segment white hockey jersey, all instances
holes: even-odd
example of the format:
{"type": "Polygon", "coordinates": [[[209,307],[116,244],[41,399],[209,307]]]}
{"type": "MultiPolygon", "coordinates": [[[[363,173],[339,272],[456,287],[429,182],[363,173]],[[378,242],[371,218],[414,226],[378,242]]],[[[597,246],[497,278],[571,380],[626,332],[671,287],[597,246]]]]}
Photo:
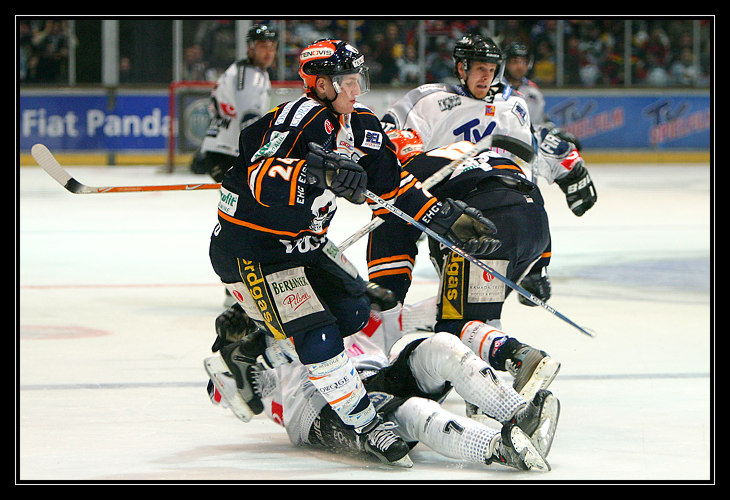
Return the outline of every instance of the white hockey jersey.
{"type": "Polygon", "coordinates": [[[518,87],[512,87],[522,95],[526,102],[532,122],[534,127],[546,125],[547,127],[548,118],[545,112],[545,99],[543,94],[539,87],[532,81],[524,77],[518,87]]]}
{"type": "MultiPolygon", "coordinates": [[[[568,143],[554,144],[544,141],[545,135],[534,136],[529,110],[525,99],[510,86],[493,87],[494,91],[484,100],[471,97],[460,86],[443,84],[426,84],[410,91],[390,107],[382,119],[386,133],[389,128],[416,130],[422,138],[425,151],[465,140],[475,143],[488,134],[499,134],[512,137],[534,146],[538,153],[529,167],[533,174],[544,178],[549,183],[569,173],[572,163],[566,166],[562,164],[568,151],[575,148],[568,143]]],[[[498,150],[503,154],[510,156],[508,152],[498,150]]]]}
{"type": "Polygon", "coordinates": [[[247,125],[267,113],[271,107],[271,85],[268,72],[250,64],[245,60],[239,60],[230,65],[227,69],[218,79],[215,87],[211,94],[211,103],[209,109],[211,120],[201,147],[201,152],[214,152],[234,156],[238,156],[238,142],[240,131],[247,125]]]}

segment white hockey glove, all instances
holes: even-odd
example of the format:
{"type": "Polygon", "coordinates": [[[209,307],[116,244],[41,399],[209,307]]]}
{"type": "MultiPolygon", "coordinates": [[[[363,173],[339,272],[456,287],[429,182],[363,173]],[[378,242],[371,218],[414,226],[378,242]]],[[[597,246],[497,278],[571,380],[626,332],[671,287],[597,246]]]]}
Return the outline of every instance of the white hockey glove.
{"type": "Polygon", "coordinates": [[[322,189],[329,189],[336,195],[356,204],[363,204],[366,200],[364,194],[367,184],[367,174],[359,164],[336,153],[325,149],[313,142],[308,145],[310,152],[306,155],[307,177],[307,182],[322,189]]]}

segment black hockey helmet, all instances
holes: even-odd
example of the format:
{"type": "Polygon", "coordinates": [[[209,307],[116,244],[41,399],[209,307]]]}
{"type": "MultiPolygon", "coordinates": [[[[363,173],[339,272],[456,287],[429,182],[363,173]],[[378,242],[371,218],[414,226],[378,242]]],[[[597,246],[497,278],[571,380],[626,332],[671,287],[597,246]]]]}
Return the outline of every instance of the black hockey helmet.
{"type": "Polygon", "coordinates": [[[532,53],[527,45],[521,42],[512,42],[505,48],[504,53],[504,60],[505,62],[511,58],[516,57],[523,57],[527,59],[528,63],[528,71],[531,70],[534,62],[534,57],[532,53]]]}
{"type": "Polygon", "coordinates": [[[469,65],[469,61],[479,61],[497,64],[497,74],[503,61],[503,56],[502,52],[498,46],[491,38],[477,34],[466,34],[456,43],[453,50],[454,70],[458,78],[458,73],[456,67],[459,62],[463,62],[465,71],[468,71],[469,65]]]}
{"type": "Polygon", "coordinates": [[[256,41],[269,41],[278,42],[278,33],[274,30],[268,26],[263,24],[255,24],[247,31],[247,43],[250,44],[254,43],[256,41]]]}

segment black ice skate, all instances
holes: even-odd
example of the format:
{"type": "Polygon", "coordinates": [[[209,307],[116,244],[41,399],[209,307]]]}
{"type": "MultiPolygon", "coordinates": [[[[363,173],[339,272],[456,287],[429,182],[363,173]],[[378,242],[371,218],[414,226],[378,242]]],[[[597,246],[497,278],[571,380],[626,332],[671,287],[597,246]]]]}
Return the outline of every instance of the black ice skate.
{"type": "Polygon", "coordinates": [[[259,414],[263,411],[263,404],[255,389],[253,381],[253,375],[255,368],[255,359],[241,350],[246,343],[246,339],[223,346],[220,350],[220,356],[212,356],[204,360],[204,365],[212,383],[236,416],[245,422],[249,421],[254,415],[259,414]]]}
{"type": "Polygon", "coordinates": [[[537,392],[535,397],[510,420],[523,430],[532,440],[540,453],[543,457],[547,457],[553,441],[560,411],[560,404],[558,399],[548,390],[542,389],[537,392]]]}
{"type": "Polygon", "coordinates": [[[509,422],[503,425],[500,435],[495,436],[493,443],[494,450],[491,455],[485,459],[486,464],[496,463],[526,471],[529,470],[550,471],[551,469],[549,464],[539,451],[527,434],[514,423],[509,422]]]}
{"type": "Polygon", "coordinates": [[[384,463],[396,466],[409,468],[413,466],[413,462],[408,455],[410,448],[404,440],[396,435],[392,430],[397,425],[391,422],[384,422],[366,434],[364,442],[365,449],[370,453],[378,458],[384,463]]]}
{"type": "Polygon", "coordinates": [[[557,375],[561,365],[545,352],[525,344],[519,343],[511,354],[507,355],[505,366],[507,370],[514,378],[513,387],[526,401],[531,401],[540,389],[546,389],[557,375]]]}

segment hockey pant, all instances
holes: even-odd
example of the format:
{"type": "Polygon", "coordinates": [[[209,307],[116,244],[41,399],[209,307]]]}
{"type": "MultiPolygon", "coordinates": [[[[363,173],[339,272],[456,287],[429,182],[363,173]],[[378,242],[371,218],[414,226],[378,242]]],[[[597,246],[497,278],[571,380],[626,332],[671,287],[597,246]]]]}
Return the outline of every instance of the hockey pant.
{"type": "Polygon", "coordinates": [[[368,321],[370,314],[370,303],[363,280],[353,278],[321,253],[306,265],[290,262],[275,264],[263,264],[238,257],[230,257],[211,245],[211,261],[216,272],[234,297],[239,301],[250,318],[263,324],[276,340],[292,343],[299,361],[307,368],[310,380],[345,423],[357,429],[364,428],[374,421],[375,411],[368,398],[359,376],[344,351],[343,338],[361,329],[368,321]]]}
{"type": "MultiPolygon", "coordinates": [[[[479,257],[484,263],[516,284],[535,266],[543,267],[549,263],[551,242],[548,219],[539,190],[526,194],[495,184],[464,199],[467,204],[481,210],[483,214],[495,224],[498,231],[496,236],[502,243],[498,249],[487,256],[479,257]]],[[[512,290],[503,282],[460,256],[441,247],[437,241],[429,240],[429,247],[431,258],[440,273],[440,279],[436,331],[448,331],[458,336],[464,324],[471,320],[497,323],[505,300],[512,290]]]]}

